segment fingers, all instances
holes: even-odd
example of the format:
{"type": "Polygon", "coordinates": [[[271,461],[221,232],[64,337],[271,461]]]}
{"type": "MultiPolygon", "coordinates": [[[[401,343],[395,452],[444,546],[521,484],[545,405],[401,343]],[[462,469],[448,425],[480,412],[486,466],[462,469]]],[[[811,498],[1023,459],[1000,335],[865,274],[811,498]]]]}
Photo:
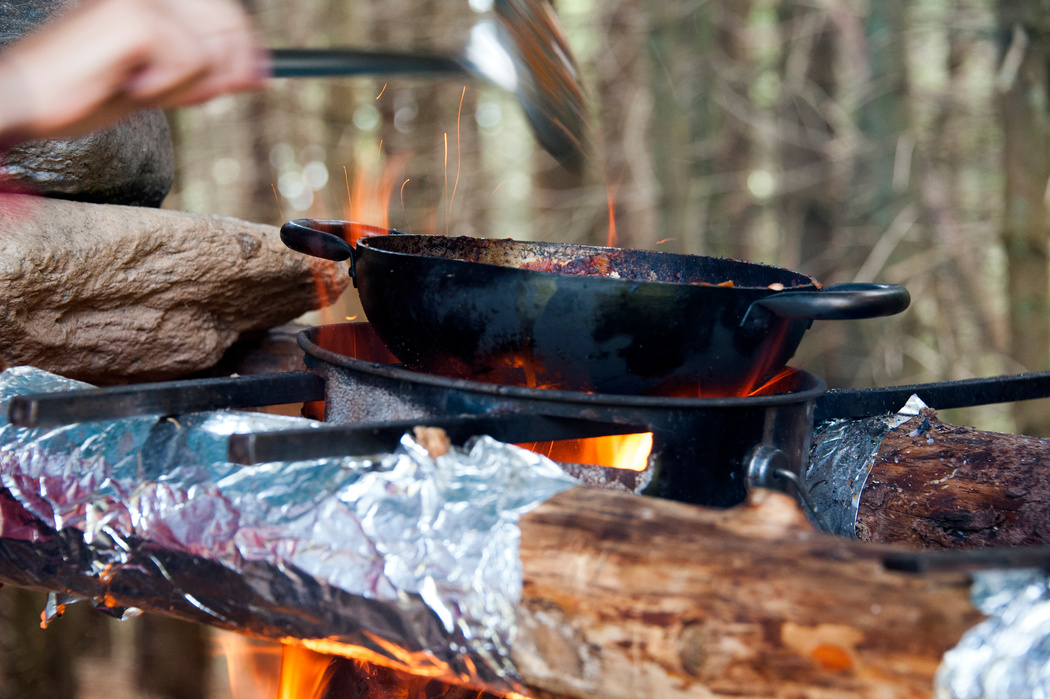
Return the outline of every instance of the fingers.
{"type": "Polygon", "coordinates": [[[30,138],[78,135],[135,110],[147,107],[166,107],[201,102],[222,93],[258,87],[263,79],[261,49],[241,8],[231,0],[90,0],[0,54],[0,101],[7,102],[7,109],[0,109],[0,138],[13,131],[30,138]]]}
{"type": "Polygon", "coordinates": [[[168,26],[164,44],[158,48],[156,60],[125,86],[130,97],[162,106],[200,102],[223,93],[259,86],[263,78],[258,43],[244,14],[236,4],[227,0],[152,0],[168,26]]]}

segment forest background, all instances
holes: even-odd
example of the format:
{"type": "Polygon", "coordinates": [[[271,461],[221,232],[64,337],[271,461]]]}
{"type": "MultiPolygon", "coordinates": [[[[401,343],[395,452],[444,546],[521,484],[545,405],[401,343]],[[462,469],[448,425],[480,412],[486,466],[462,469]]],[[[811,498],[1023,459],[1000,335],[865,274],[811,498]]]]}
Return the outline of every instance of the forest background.
{"type": "MultiPolygon", "coordinates": [[[[464,80],[372,79],[275,80],[261,92],[226,97],[169,114],[176,142],[177,180],[164,206],[276,224],[298,216],[345,217],[407,231],[605,244],[613,219],[619,246],[734,257],[780,265],[815,275],[822,282],[875,281],[905,284],[913,296],[911,308],[897,317],[860,321],[815,323],[792,363],[822,376],[835,388],[947,380],[1050,368],[1050,282],[1047,247],[1050,236],[1050,14],[1042,0],[558,0],[554,3],[578,60],[591,111],[593,156],[582,174],[570,175],[536,147],[515,101],[492,87],[464,80]]],[[[73,607],[54,632],[38,631],[42,596],[10,586],[0,594],[0,698],[232,697],[213,630],[150,614],[126,623],[105,623],[83,604],[73,607]]],[[[455,51],[487,9],[483,0],[245,0],[268,46],[391,48],[455,51]]],[[[951,412],[952,422],[1050,437],[1050,400],[951,412]]],[[[317,323],[361,315],[353,290],[317,323]]]]}
{"type": "MultiPolygon", "coordinates": [[[[536,147],[515,101],[494,88],[458,77],[441,80],[369,78],[276,80],[260,93],[232,96],[170,114],[177,142],[177,183],[165,206],[273,223],[304,215],[350,218],[406,231],[605,244],[612,217],[619,246],[734,257],[775,264],[810,273],[823,282],[874,281],[903,283],[914,297],[908,312],[888,319],[816,323],[792,363],[824,377],[832,387],[888,385],[1048,369],[1050,346],[1048,255],[1050,178],[1049,15],[1041,0],[602,0],[557,0],[556,7],[579,63],[591,111],[593,156],[581,176],[570,175],[536,147]]],[[[272,47],[378,47],[454,52],[488,8],[485,0],[295,0],[248,0],[259,29],[272,47]]],[[[948,416],[981,427],[1050,437],[1050,406],[1042,401],[948,416]]],[[[357,313],[352,293],[326,318],[340,321],[357,313]]]]}

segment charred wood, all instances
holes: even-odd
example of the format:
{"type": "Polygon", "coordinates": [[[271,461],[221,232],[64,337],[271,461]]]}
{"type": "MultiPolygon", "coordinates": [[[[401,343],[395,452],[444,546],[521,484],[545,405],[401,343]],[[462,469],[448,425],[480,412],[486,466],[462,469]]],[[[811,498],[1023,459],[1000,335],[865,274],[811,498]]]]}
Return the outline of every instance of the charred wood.
{"type": "Polygon", "coordinates": [[[859,539],[926,549],[948,549],[1040,545],[1050,542],[1050,439],[990,432],[947,424],[937,419],[933,411],[927,411],[889,432],[883,439],[860,500],[857,527],[859,539]]]}

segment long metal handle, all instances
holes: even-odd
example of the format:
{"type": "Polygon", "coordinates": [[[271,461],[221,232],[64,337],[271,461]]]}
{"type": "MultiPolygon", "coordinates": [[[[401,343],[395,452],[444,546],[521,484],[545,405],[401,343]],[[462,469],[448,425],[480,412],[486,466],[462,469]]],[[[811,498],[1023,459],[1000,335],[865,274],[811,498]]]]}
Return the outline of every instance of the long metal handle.
{"type": "Polygon", "coordinates": [[[322,77],[364,75],[392,75],[464,73],[467,69],[460,62],[447,56],[398,52],[343,49],[276,49],[271,52],[272,76],[280,78],[293,77],[322,77]]]}

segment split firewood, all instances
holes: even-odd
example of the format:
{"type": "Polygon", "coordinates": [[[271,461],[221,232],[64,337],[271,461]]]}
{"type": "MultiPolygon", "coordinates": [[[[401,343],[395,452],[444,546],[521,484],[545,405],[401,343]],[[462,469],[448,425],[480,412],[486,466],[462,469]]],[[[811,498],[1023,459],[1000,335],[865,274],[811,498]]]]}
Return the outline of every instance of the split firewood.
{"type": "Polygon", "coordinates": [[[915,548],[946,549],[1039,545],[1050,543],[1050,440],[1019,435],[995,433],[950,425],[938,420],[934,411],[924,409],[923,413],[886,434],[860,499],[857,529],[860,540],[899,544],[915,548]]]}

